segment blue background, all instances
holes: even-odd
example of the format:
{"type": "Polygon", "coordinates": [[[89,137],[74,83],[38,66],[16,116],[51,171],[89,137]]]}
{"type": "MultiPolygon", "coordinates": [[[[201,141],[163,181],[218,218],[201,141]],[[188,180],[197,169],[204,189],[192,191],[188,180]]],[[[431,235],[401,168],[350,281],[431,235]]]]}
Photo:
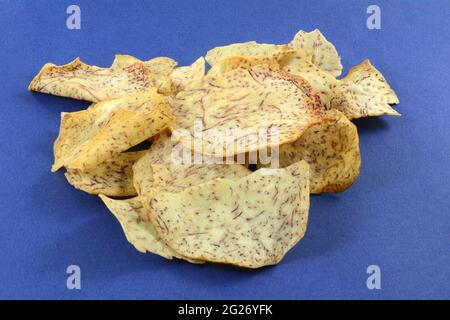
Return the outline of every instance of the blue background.
{"type": "Polygon", "coordinates": [[[71,1],[1,1],[0,5],[0,105],[0,298],[330,298],[450,298],[450,198],[449,193],[450,163],[450,66],[450,1],[167,1],[72,1],[82,9],[82,30],[66,29],[66,9],[71,1]],[[96,197],[75,190],[66,182],[62,172],[51,174],[52,144],[58,133],[60,112],[81,110],[88,103],[28,92],[27,85],[45,62],[64,64],[79,56],[87,63],[108,67],[116,53],[127,53],[143,59],[163,55],[173,57],[182,65],[189,64],[214,46],[251,40],[272,43],[287,43],[299,29],[310,30],[318,27],[338,48],[345,70],[368,57],[381,70],[402,100],[397,109],[404,115],[400,118],[384,117],[358,120],[363,162],[361,176],[351,189],[341,194],[312,197],[309,228],[306,236],[278,266],[253,271],[218,265],[193,265],[177,261],[171,262],[150,254],[140,254],[126,241],[119,224],[96,197]],[[82,272],[82,290],[69,291],[66,287],[66,267],[72,264],[80,265],[82,272]],[[372,264],[380,265],[382,273],[382,290],[366,289],[366,267],[372,264]],[[366,26],[368,4],[379,4],[382,12],[382,30],[368,30],[366,26]]]}

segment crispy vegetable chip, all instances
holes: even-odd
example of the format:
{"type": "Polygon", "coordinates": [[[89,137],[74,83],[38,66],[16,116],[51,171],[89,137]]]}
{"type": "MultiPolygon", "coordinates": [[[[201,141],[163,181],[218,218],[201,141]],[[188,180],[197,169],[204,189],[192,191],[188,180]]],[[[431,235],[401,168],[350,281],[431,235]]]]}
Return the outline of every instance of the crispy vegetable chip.
{"type": "Polygon", "coordinates": [[[205,74],[205,61],[203,57],[199,57],[193,64],[189,66],[179,67],[173,70],[171,74],[170,73],[170,78],[172,82],[172,90],[174,94],[189,87],[193,83],[202,79],[205,74]]]}
{"type": "Polygon", "coordinates": [[[176,253],[165,244],[157,234],[146,213],[143,206],[137,197],[124,200],[114,200],[103,195],[99,195],[102,201],[118,220],[121,225],[127,239],[138,251],[143,253],[150,252],[161,256],[167,259],[172,259],[173,257],[186,260],[192,263],[203,263],[202,261],[186,258],[176,253]]]}
{"type": "Polygon", "coordinates": [[[361,64],[350,69],[349,73],[340,81],[331,101],[331,107],[341,111],[350,119],[363,117],[385,115],[400,116],[400,114],[389,105],[392,104],[398,104],[399,100],[396,95],[380,72],[367,60],[361,63],[361,64]]]}
{"type": "Polygon", "coordinates": [[[232,56],[246,56],[260,58],[265,58],[272,55],[278,51],[281,46],[272,44],[263,44],[253,41],[242,43],[237,43],[224,46],[220,46],[213,49],[209,50],[204,59],[212,66],[216,64],[219,61],[232,56]]]}
{"type": "Polygon", "coordinates": [[[118,220],[122,227],[128,241],[139,251],[143,253],[148,252],[157,254],[168,259],[172,259],[173,253],[158,236],[155,232],[154,229],[149,221],[141,203],[137,197],[124,200],[115,200],[101,194],[100,197],[105,204],[118,220]]]}
{"type": "Polygon", "coordinates": [[[244,267],[255,268],[278,263],[289,249],[303,237],[307,226],[309,202],[309,167],[304,161],[284,169],[261,169],[250,175],[235,181],[227,179],[214,180],[185,190],[179,193],[161,192],[154,195],[149,203],[151,212],[150,218],[158,234],[171,248],[187,257],[206,261],[231,264],[244,267]]]}
{"type": "Polygon", "coordinates": [[[155,74],[169,76],[174,69],[177,65],[176,61],[170,58],[166,57],[157,57],[144,62],[145,66],[149,69],[152,74],[155,74]]]}
{"type": "Polygon", "coordinates": [[[171,84],[170,75],[177,64],[176,60],[166,57],[158,57],[151,59],[147,61],[142,61],[134,57],[127,55],[116,55],[116,59],[112,67],[117,66],[125,67],[135,63],[142,64],[147,68],[154,87],[157,87],[158,93],[167,94],[171,94],[172,89],[171,84]]]}
{"type": "Polygon", "coordinates": [[[166,97],[159,94],[154,89],[149,91],[98,103],[86,110],[72,113],[66,113],[62,115],[60,134],[54,144],[55,161],[51,171],[55,171],[64,166],[71,169],[91,169],[96,165],[132,147],[164,130],[173,119],[166,97]]]}
{"type": "Polygon", "coordinates": [[[236,164],[177,164],[172,162],[171,156],[173,144],[169,135],[162,135],[154,143],[146,154],[136,162],[133,168],[134,173],[133,178],[135,188],[145,203],[153,192],[178,192],[190,187],[215,179],[223,179],[221,178],[235,179],[249,175],[251,171],[242,165],[236,164]]]}
{"type": "Polygon", "coordinates": [[[290,47],[303,50],[312,56],[312,62],[320,69],[329,73],[335,77],[338,77],[342,72],[342,65],[338,54],[333,44],[328,41],[318,29],[311,32],[299,31],[289,44],[290,47]]]}
{"type": "Polygon", "coordinates": [[[279,161],[280,167],[285,167],[302,160],[306,161],[310,167],[310,179],[311,193],[334,192],[339,192],[343,191],[352,185],[359,175],[360,171],[361,159],[359,145],[359,140],[356,126],[337,110],[330,110],[322,121],[310,127],[299,139],[292,143],[280,146],[279,153],[279,161]]]}
{"type": "Polygon", "coordinates": [[[385,114],[396,116],[401,115],[388,104],[395,104],[399,102],[394,92],[379,71],[374,68],[367,59],[361,64],[351,69],[348,74],[344,79],[340,80],[335,79],[332,75],[318,68],[312,61],[312,57],[304,51],[299,50],[284,57],[280,62],[281,67],[290,73],[300,76],[307,80],[319,94],[321,101],[325,108],[330,109],[334,108],[342,112],[350,119],[359,118],[369,116],[377,116],[385,114]]]}
{"type": "Polygon", "coordinates": [[[135,196],[136,192],[133,186],[132,171],[132,167],[135,162],[146,153],[145,149],[144,151],[120,153],[113,158],[107,160],[90,169],[85,170],[75,169],[68,169],[65,175],[69,183],[73,185],[76,188],[91,194],[103,194],[109,196],[123,197],[128,196],[135,196]]]}
{"type": "Polygon", "coordinates": [[[279,61],[285,60],[295,52],[295,50],[285,49],[287,50],[281,50],[276,54],[270,56],[264,57],[238,56],[230,56],[223,59],[213,65],[208,72],[207,75],[209,78],[220,77],[226,73],[239,68],[248,69],[255,66],[264,64],[269,65],[273,68],[278,69],[280,68],[279,61]]]}
{"type": "MultiPolygon", "coordinates": [[[[237,164],[225,165],[210,165],[206,164],[202,165],[178,165],[171,163],[171,156],[173,144],[168,133],[163,131],[153,143],[150,149],[142,158],[137,161],[133,167],[133,176],[134,184],[140,199],[149,215],[151,215],[151,211],[148,205],[149,201],[154,193],[167,192],[178,192],[190,187],[215,179],[227,178],[230,179],[235,179],[243,177],[252,173],[245,167],[237,164]]],[[[199,263],[201,259],[190,259],[181,254],[171,253],[176,257],[199,263]]]]}
{"type": "Polygon", "coordinates": [[[198,130],[202,133],[202,150],[195,151],[212,156],[232,156],[236,154],[294,141],[300,136],[306,128],[320,119],[324,111],[319,97],[305,80],[268,65],[263,64],[245,68],[237,68],[217,77],[213,76],[204,77],[197,85],[179,93],[173,101],[172,108],[176,117],[176,122],[172,127],[175,132],[176,139],[180,140],[187,148],[192,148],[192,138],[198,130]],[[186,129],[190,134],[185,134],[186,129]]]}
{"type": "Polygon", "coordinates": [[[330,103],[333,93],[339,82],[334,76],[329,73],[318,68],[312,61],[312,56],[305,51],[301,50],[295,50],[281,59],[279,63],[284,70],[292,74],[300,76],[307,80],[316,91],[320,97],[323,106],[329,109],[331,108],[330,103]]]}
{"type": "Polygon", "coordinates": [[[82,100],[96,102],[119,97],[134,93],[146,91],[153,86],[151,74],[149,70],[144,63],[137,59],[127,56],[122,56],[118,55],[111,68],[100,68],[96,66],[91,66],[84,63],[78,58],[66,65],[58,66],[51,64],[46,64],[32,81],[29,86],[29,90],[82,100]]]}

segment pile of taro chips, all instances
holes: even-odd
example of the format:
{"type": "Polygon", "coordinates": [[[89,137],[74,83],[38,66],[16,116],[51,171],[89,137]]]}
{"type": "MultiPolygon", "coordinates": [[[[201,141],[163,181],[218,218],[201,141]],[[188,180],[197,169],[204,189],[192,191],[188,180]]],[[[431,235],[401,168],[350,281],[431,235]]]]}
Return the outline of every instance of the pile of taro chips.
{"type": "Polygon", "coordinates": [[[357,127],[351,121],[366,116],[399,115],[391,106],[400,102],[381,73],[367,60],[352,68],[341,78],[342,66],[336,48],[317,30],[310,32],[299,31],[289,44],[261,44],[254,42],[237,43],[213,48],[189,66],[177,66],[177,62],[167,57],[159,57],[144,61],[128,55],[117,55],[110,68],[102,68],[85,64],[78,58],[65,65],[46,64],[29,85],[29,90],[93,102],[86,110],[61,114],[60,132],[54,144],[54,171],[64,168],[67,181],[76,188],[98,196],[121,224],[127,240],[140,252],[151,252],[167,259],[177,258],[193,263],[215,262],[250,268],[256,268],[279,263],[287,252],[304,237],[307,228],[310,194],[342,192],[351,186],[360,173],[361,160],[357,127]],[[151,142],[148,150],[128,151],[144,141],[151,142]]]}

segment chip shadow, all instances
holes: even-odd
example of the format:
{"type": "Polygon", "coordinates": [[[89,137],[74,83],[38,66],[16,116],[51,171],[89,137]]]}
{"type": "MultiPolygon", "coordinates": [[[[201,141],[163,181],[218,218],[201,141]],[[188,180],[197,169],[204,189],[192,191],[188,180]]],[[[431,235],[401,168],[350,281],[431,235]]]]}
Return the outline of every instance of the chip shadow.
{"type": "Polygon", "coordinates": [[[32,100],[34,104],[38,105],[37,107],[43,108],[59,117],[61,112],[74,112],[84,110],[88,108],[92,103],[87,101],[77,100],[69,98],[49,95],[47,94],[36,92],[28,92],[29,95],[32,96],[32,100]]]}
{"type": "Polygon", "coordinates": [[[356,125],[358,129],[358,133],[361,134],[376,132],[385,130],[389,130],[389,124],[386,120],[381,117],[363,117],[365,118],[361,118],[352,120],[352,122],[356,125]]]}

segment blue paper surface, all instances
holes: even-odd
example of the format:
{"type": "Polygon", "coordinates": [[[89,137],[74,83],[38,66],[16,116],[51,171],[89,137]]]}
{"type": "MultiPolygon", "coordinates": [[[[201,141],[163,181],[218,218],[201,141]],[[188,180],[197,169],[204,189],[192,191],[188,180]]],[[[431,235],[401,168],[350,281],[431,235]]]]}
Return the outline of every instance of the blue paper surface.
{"type": "Polygon", "coordinates": [[[2,1],[0,5],[0,78],[0,162],[0,298],[45,298],[78,299],[84,298],[243,299],[450,298],[450,62],[450,1],[197,1],[105,1],[2,1]],[[87,63],[108,67],[116,53],[130,54],[145,59],[160,55],[173,57],[182,65],[189,64],[215,46],[252,40],[269,43],[287,43],[299,29],[310,31],[318,27],[340,52],[345,71],[367,58],[383,73],[400,98],[401,104],[396,107],[403,117],[381,117],[356,121],[360,134],[362,161],[361,176],[351,189],[341,194],[312,196],[308,234],[277,266],[254,271],[218,265],[193,265],[137,252],[126,240],[119,224],[96,197],[77,191],[66,182],[62,172],[50,173],[53,143],[58,134],[60,113],[84,109],[89,103],[28,92],[27,85],[45,62],[64,64],[79,56],[87,63]],[[381,30],[370,30],[366,27],[367,7],[375,3],[381,8],[381,30]],[[72,3],[81,8],[81,30],[68,30],[66,9],[72,3]],[[68,290],[66,269],[70,264],[81,267],[81,290],[68,290]],[[369,290],[366,285],[368,265],[378,265],[381,270],[381,290],[369,290]]]}

